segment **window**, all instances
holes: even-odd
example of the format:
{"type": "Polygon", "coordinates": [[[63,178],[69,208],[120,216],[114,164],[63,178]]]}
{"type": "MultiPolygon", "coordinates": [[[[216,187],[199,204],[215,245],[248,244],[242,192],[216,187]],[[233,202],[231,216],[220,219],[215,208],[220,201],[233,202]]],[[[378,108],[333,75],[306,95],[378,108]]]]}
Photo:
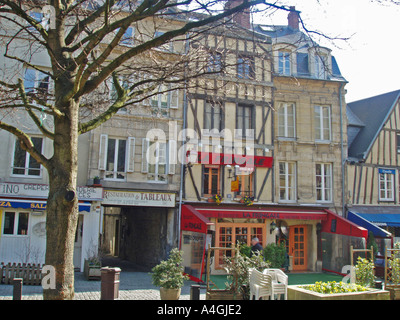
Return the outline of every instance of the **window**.
{"type": "Polygon", "coordinates": [[[179,98],[179,92],[177,89],[171,91],[171,85],[167,85],[164,84],[160,85],[158,91],[160,93],[153,95],[150,99],[150,103],[152,107],[163,109],[171,108],[175,109],[178,108],[179,98]]]}
{"type": "Polygon", "coordinates": [[[25,212],[5,212],[4,214],[3,229],[3,235],[27,235],[28,233],[29,217],[29,213],[25,212]]]}
{"type": "Polygon", "coordinates": [[[238,78],[243,79],[254,79],[255,77],[255,65],[254,58],[252,57],[244,56],[240,56],[238,57],[237,70],[238,78]]]}
{"type": "Polygon", "coordinates": [[[28,96],[31,94],[37,94],[39,97],[46,98],[50,88],[50,76],[38,70],[30,68],[25,69],[24,81],[24,85],[25,91],[28,96]]]}
{"type": "Polygon", "coordinates": [[[235,168],[236,170],[236,174],[238,182],[239,191],[237,193],[238,196],[245,197],[245,196],[252,197],[254,196],[253,192],[254,188],[253,184],[254,182],[254,175],[253,168],[246,168],[238,167],[240,168],[235,168]]]}
{"type": "Polygon", "coordinates": [[[296,164],[288,162],[279,162],[279,196],[281,201],[288,202],[295,202],[296,200],[296,164]]]}
{"type": "MultiPolygon", "coordinates": [[[[172,52],[173,50],[173,46],[171,42],[170,42],[162,44],[158,48],[159,50],[167,52],[172,52]]],[[[157,38],[163,35],[165,32],[160,31],[156,31],[154,34],[154,38],[157,38]]]]}
{"type": "Polygon", "coordinates": [[[115,180],[125,179],[126,173],[126,140],[113,138],[109,138],[107,145],[106,170],[105,174],[105,178],[115,180]]]}
{"type": "Polygon", "coordinates": [[[222,106],[220,104],[211,102],[206,102],[205,104],[204,121],[204,129],[213,130],[218,131],[215,133],[219,133],[223,128],[223,119],[224,115],[222,106]]]}
{"type": "Polygon", "coordinates": [[[278,115],[278,137],[289,138],[295,138],[295,104],[293,103],[281,103],[279,104],[278,115]]]}
{"type": "Polygon", "coordinates": [[[398,133],[397,138],[397,153],[400,153],[400,136],[398,133]]]}
{"type": "Polygon", "coordinates": [[[206,196],[210,196],[215,195],[220,193],[220,178],[221,170],[219,165],[204,165],[203,168],[203,195],[206,196]]]}
{"type": "Polygon", "coordinates": [[[327,77],[328,71],[327,73],[328,67],[328,59],[326,55],[317,54],[316,53],[314,57],[315,65],[315,77],[319,79],[327,79],[327,77]]]}
{"type": "MultiPolygon", "coordinates": [[[[237,243],[244,244],[251,246],[251,238],[258,237],[262,246],[266,245],[264,241],[265,233],[265,224],[247,223],[240,224],[226,223],[217,223],[216,230],[216,246],[223,248],[234,248],[237,243]]],[[[218,257],[216,264],[216,268],[222,268],[224,263],[224,254],[228,257],[234,256],[233,250],[216,250],[216,257],[218,257]]]]}
{"type": "Polygon", "coordinates": [[[284,75],[291,75],[291,71],[290,52],[284,51],[279,51],[278,56],[278,60],[279,74],[284,75]]]}
{"type": "Polygon", "coordinates": [[[318,163],[320,164],[316,164],[316,185],[317,201],[324,202],[332,201],[332,165],[330,164],[326,164],[318,163]]]}
{"type": "MultiPolygon", "coordinates": [[[[13,175],[29,176],[36,177],[40,177],[42,169],[40,164],[27,152],[21,148],[18,140],[16,140],[15,145],[14,152],[14,156],[12,170],[13,175]]],[[[35,149],[39,152],[42,152],[43,139],[39,137],[32,137],[31,139],[35,149]]]]}
{"type": "Polygon", "coordinates": [[[314,106],[314,110],[315,132],[315,139],[318,141],[330,141],[331,139],[331,118],[330,107],[326,106],[314,106]]]}
{"type": "Polygon", "coordinates": [[[209,56],[207,66],[207,71],[210,72],[218,73],[222,71],[223,67],[222,62],[222,54],[217,52],[213,52],[209,54],[209,56]]]}
{"type": "Polygon", "coordinates": [[[387,169],[379,169],[379,200],[384,201],[394,201],[394,182],[395,170],[387,169]]]}
{"type": "Polygon", "coordinates": [[[167,144],[163,142],[154,141],[149,143],[148,162],[148,181],[163,182],[167,182],[167,144]]]}
{"type": "Polygon", "coordinates": [[[128,27],[125,32],[121,39],[120,44],[126,46],[132,47],[134,44],[134,28],[132,27],[128,27]]]}
{"type": "Polygon", "coordinates": [[[239,134],[241,131],[242,136],[252,137],[254,136],[253,119],[253,108],[252,106],[244,105],[238,105],[237,112],[237,124],[236,126],[239,131],[239,134]]]}

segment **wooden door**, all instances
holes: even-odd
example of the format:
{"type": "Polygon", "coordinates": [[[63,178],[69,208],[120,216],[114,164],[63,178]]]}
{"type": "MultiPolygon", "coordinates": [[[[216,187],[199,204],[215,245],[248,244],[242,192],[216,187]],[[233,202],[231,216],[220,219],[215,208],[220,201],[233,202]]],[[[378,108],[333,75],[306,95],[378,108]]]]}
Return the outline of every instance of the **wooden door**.
{"type": "Polygon", "coordinates": [[[307,269],[307,227],[304,225],[297,226],[290,226],[289,249],[289,253],[293,258],[293,271],[303,271],[307,269]]]}

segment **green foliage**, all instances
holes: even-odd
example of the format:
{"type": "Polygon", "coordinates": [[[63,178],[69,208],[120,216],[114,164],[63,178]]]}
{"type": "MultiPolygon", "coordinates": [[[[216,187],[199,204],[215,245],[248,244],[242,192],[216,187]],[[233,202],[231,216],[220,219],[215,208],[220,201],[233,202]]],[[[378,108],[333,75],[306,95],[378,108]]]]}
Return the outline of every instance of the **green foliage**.
{"type": "Polygon", "coordinates": [[[285,262],[286,256],[286,248],[284,244],[282,243],[278,245],[274,243],[270,243],[264,248],[263,253],[266,260],[270,263],[272,269],[273,268],[282,268],[285,262]]]}
{"type": "Polygon", "coordinates": [[[182,265],[183,260],[182,255],[182,251],[176,248],[171,250],[169,259],[162,261],[156,266],[152,270],[153,273],[151,274],[154,286],[162,287],[168,289],[173,289],[180,288],[184,285],[184,281],[188,279],[188,276],[183,274],[184,269],[182,265]]]}
{"type": "MultiPolygon", "coordinates": [[[[393,252],[391,257],[389,260],[389,265],[391,268],[391,281],[393,285],[400,285],[400,251],[397,251],[393,252]]],[[[400,250],[400,242],[398,242],[394,244],[393,249],[397,249],[400,250]]]]}
{"type": "MultiPolygon", "coordinates": [[[[265,269],[270,267],[268,262],[264,261],[263,255],[259,253],[255,253],[250,257],[244,254],[237,254],[233,257],[224,257],[225,269],[228,274],[226,286],[226,289],[236,293],[242,293],[247,300],[249,296],[249,269],[255,268],[259,271],[263,271],[265,269]]],[[[238,245],[236,248],[236,252],[241,252],[243,246],[238,245]]],[[[247,251],[246,248],[242,251],[247,251]]]]}
{"type": "Polygon", "coordinates": [[[316,282],[315,284],[311,285],[301,286],[301,288],[315,292],[325,294],[345,293],[352,292],[358,292],[367,291],[368,289],[360,285],[356,284],[349,284],[342,282],[330,281],[328,282],[316,282]]]}
{"type": "Polygon", "coordinates": [[[374,236],[373,232],[369,231],[368,235],[367,248],[367,249],[371,249],[371,247],[373,248],[374,258],[375,259],[378,252],[378,246],[374,236]]]}
{"type": "Polygon", "coordinates": [[[240,247],[240,254],[250,258],[251,256],[251,247],[246,244],[242,244],[240,247]]]}
{"type": "Polygon", "coordinates": [[[373,286],[375,278],[374,273],[374,262],[364,258],[360,257],[359,256],[355,268],[356,284],[358,284],[365,287],[369,287],[373,286]]]}

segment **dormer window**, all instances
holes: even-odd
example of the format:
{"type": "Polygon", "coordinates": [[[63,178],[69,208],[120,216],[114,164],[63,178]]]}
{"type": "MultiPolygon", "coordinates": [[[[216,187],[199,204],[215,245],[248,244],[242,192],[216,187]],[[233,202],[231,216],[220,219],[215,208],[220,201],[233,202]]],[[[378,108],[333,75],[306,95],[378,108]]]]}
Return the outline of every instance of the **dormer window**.
{"type": "Polygon", "coordinates": [[[279,51],[278,56],[278,70],[279,74],[284,75],[291,75],[291,61],[290,57],[291,53],[287,51],[279,51]]]}
{"type": "Polygon", "coordinates": [[[309,59],[310,73],[312,77],[319,79],[326,80],[332,72],[332,62],[331,53],[330,49],[325,48],[321,47],[315,48],[309,48],[309,59]]]}

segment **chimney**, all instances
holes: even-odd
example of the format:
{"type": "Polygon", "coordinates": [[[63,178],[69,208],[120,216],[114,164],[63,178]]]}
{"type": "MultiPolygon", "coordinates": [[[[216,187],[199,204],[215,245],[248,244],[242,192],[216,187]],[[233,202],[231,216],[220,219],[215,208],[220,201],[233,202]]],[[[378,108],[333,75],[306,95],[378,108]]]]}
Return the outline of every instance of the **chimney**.
{"type": "MultiPolygon", "coordinates": [[[[232,18],[233,22],[238,24],[247,29],[251,29],[250,16],[250,10],[249,8],[239,12],[235,13],[232,18]]],[[[234,8],[243,3],[243,0],[228,0],[225,5],[225,10],[231,9],[234,8]]]]}
{"type": "Polygon", "coordinates": [[[295,6],[290,6],[290,12],[288,15],[288,26],[294,30],[299,30],[300,12],[298,11],[296,11],[295,6]]]}

